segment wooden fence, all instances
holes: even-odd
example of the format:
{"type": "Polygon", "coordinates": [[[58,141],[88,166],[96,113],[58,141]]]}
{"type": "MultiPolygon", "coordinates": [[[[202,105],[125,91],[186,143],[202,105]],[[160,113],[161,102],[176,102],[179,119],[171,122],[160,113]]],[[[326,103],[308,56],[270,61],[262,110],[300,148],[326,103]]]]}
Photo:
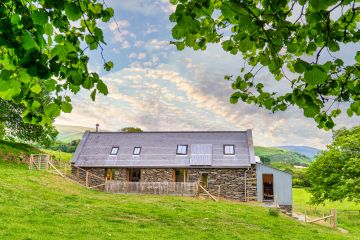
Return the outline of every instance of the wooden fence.
{"type": "Polygon", "coordinates": [[[105,183],[105,191],[115,193],[125,193],[148,194],[171,195],[186,196],[193,196],[197,195],[198,185],[196,182],[129,182],[113,181],[109,181],[105,183]]]}

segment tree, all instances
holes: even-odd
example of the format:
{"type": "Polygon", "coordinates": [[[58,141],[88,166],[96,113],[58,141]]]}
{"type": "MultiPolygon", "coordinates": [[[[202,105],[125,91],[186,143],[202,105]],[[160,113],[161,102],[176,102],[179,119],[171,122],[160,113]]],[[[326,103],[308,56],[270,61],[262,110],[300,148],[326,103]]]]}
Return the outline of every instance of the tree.
{"type": "Polygon", "coordinates": [[[309,189],[313,196],[312,200],[316,203],[320,203],[326,200],[334,201],[347,199],[355,201],[360,201],[360,126],[349,129],[340,129],[334,133],[332,144],[328,145],[327,150],[320,153],[309,167],[307,171],[306,176],[312,186],[309,189]]]}
{"type": "Polygon", "coordinates": [[[109,71],[113,66],[112,61],[106,62],[102,53],[104,41],[102,30],[98,27],[99,21],[108,22],[113,15],[113,9],[106,7],[105,3],[99,3],[95,0],[67,0],[63,1],[53,0],[30,0],[26,1],[14,0],[3,0],[0,6],[0,99],[11,102],[21,107],[23,121],[27,123],[51,126],[53,121],[62,112],[72,112],[71,100],[67,93],[71,92],[77,94],[82,88],[91,90],[91,97],[94,101],[97,93],[106,95],[108,91],[106,86],[97,73],[88,71],[88,65],[89,57],[85,54],[87,50],[95,50],[100,48],[105,70],[109,71]],[[51,101],[46,104],[37,100],[38,95],[42,95],[44,91],[54,96],[51,101]]]}
{"type": "Polygon", "coordinates": [[[124,132],[142,132],[144,131],[140,128],[134,127],[124,127],[126,128],[122,128],[121,131],[124,132]]]}
{"type": "Polygon", "coordinates": [[[327,1],[315,0],[287,0],[275,1],[265,0],[261,1],[241,0],[170,0],[176,7],[175,12],[170,15],[170,20],[175,23],[172,30],[173,42],[179,51],[189,46],[195,50],[205,50],[208,44],[220,43],[224,51],[234,54],[241,54],[248,64],[241,68],[239,76],[225,76],[225,80],[231,80],[234,91],[229,101],[234,104],[240,100],[249,104],[254,104],[272,111],[285,111],[289,106],[293,105],[303,110],[305,116],[314,119],[318,124],[318,128],[331,129],[335,125],[333,119],[342,113],[338,103],[345,102],[348,116],[360,115],[360,50],[355,53],[353,63],[347,64],[339,57],[334,57],[333,52],[338,52],[345,45],[358,42],[360,37],[359,25],[360,15],[360,7],[356,0],[331,0],[327,1]],[[255,77],[263,68],[267,69],[275,79],[282,82],[283,89],[275,91],[266,87],[267,81],[255,77]]]}
{"type": "MultiPolygon", "coordinates": [[[[44,146],[48,146],[53,143],[58,133],[54,127],[50,125],[42,125],[27,123],[24,122],[21,116],[25,109],[25,107],[21,105],[16,104],[11,101],[5,101],[0,99],[0,135],[2,139],[15,140],[19,140],[23,141],[28,142],[38,143],[44,146]]],[[[43,102],[50,102],[48,101],[44,100],[50,98],[47,96],[42,98],[43,102]]]]}

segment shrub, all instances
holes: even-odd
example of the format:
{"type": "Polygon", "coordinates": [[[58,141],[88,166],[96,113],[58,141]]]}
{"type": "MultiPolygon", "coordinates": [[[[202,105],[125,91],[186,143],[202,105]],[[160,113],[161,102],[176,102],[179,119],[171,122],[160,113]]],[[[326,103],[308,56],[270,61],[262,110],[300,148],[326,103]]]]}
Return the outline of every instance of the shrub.
{"type": "Polygon", "coordinates": [[[269,215],[272,216],[278,217],[279,213],[279,209],[277,208],[269,208],[269,215]]]}

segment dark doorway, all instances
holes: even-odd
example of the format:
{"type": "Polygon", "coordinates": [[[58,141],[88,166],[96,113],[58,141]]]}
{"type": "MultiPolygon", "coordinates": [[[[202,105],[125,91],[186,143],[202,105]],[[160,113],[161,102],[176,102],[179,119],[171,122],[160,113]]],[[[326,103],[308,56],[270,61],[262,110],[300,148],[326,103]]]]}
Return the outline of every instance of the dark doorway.
{"type": "Polygon", "coordinates": [[[188,182],[188,173],[187,169],[176,169],[175,172],[175,182],[188,182]]]}
{"type": "Polygon", "coordinates": [[[202,188],[203,186],[206,190],[208,187],[208,173],[202,173],[201,176],[201,182],[202,188]]]}
{"type": "Polygon", "coordinates": [[[132,182],[139,182],[141,177],[141,169],[133,168],[129,170],[129,181],[132,182]]]}
{"type": "Polygon", "coordinates": [[[274,199],[273,182],[273,174],[264,174],[262,175],[263,183],[263,200],[266,201],[273,201],[274,199]]]}

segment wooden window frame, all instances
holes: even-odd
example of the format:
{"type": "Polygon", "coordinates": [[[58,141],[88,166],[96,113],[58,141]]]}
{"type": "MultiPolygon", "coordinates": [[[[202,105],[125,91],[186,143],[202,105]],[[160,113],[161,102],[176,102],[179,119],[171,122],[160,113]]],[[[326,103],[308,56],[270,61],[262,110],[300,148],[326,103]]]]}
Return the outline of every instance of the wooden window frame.
{"type": "Polygon", "coordinates": [[[223,154],[226,155],[235,155],[235,145],[233,144],[224,144],[223,147],[223,154]],[[233,153],[226,153],[225,148],[227,147],[232,147],[233,149],[233,153]]]}

